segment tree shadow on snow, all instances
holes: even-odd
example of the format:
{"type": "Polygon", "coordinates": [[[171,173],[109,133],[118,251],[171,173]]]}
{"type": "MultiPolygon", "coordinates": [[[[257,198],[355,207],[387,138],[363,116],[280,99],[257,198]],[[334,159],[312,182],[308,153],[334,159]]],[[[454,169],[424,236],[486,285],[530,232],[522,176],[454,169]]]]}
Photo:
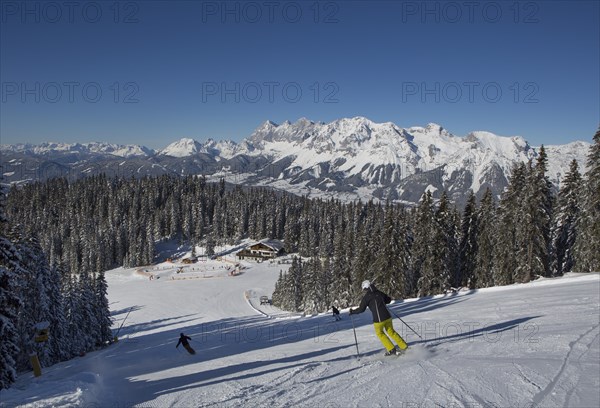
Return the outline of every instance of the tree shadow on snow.
{"type": "Polygon", "coordinates": [[[189,315],[184,315],[173,318],[167,318],[154,320],[149,322],[139,323],[132,321],[129,323],[134,323],[123,327],[120,333],[120,336],[130,336],[140,332],[153,330],[165,327],[172,325],[184,323],[193,321],[197,321],[200,317],[195,317],[187,319],[184,319],[189,317],[196,316],[196,314],[187,314],[189,315]]]}
{"type": "MultiPolygon", "coordinates": [[[[426,344],[427,347],[435,347],[445,343],[455,342],[467,339],[471,341],[477,338],[481,338],[485,341],[493,343],[497,342],[502,338],[502,333],[514,330],[519,330],[524,323],[525,323],[543,316],[539,315],[519,318],[475,328],[463,332],[462,327],[455,324],[449,323],[449,327],[445,328],[445,333],[454,332],[454,334],[441,336],[430,339],[426,338],[418,341],[411,342],[411,344],[426,344]]],[[[481,326],[472,322],[471,326],[481,326]]],[[[523,328],[527,330],[528,325],[523,328]]]]}
{"type": "Polygon", "coordinates": [[[111,310],[110,314],[113,318],[120,315],[125,314],[125,315],[129,313],[130,311],[134,312],[142,309],[144,307],[142,306],[137,305],[135,306],[129,307],[121,309],[113,310],[111,310]]]}
{"type": "Polygon", "coordinates": [[[169,392],[210,385],[232,380],[241,380],[280,371],[284,372],[315,364],[352,360],[356,357],[353,351],[354,339],[339,333],[352,328],[350,321],[333,322],[330,316],[320,316],[311,318],[282,320],[266,318],[259,315],[241,318],[228,318],[183,328],[179,327],[156,333],[145,334],[122,342],[112,353],[108,353],[103,357],[117,370],[106,383],[113,389],[113,395],[127,398],[127,404],[131,405],[144,403],[169,392]],[[285,356],[277,356],[271,348],[295,343],[302,341],[309,342],[301,351],[312,346],[314,350],[300,354],[289,355],[290,349],[284,349],[285,356]],[[190,344],[196,351],[196,355],[190,355],[181,348],[174,350],[181,332],[192,338],[190,344]],[[319,361],[318,357],[347,348],[349,354],[319,361]],[[245,362],[226,365],[222,361],[234,355],[245,362]],[[165,371],[174,369],[188,373],[177,377],[165,371]],[[141,377],[147,376],[168,377],[152,380],[141,377]],[[252,361],[247,361],[246,353],[252,353],[252,361]]]}
{"type": "MultiPolygon", "coordinates": [[[[323,363],[329,363],[340,360],[345,360],[352,357],[335,358],[328,360],[314,360],[320,356],[350,347],[352,345],[344,345],[322,350],[318,350],[301,354],[274,359],[264,359],[200,371],[192,374],[155,381],[152,382],[152,387],[156,390],[153,395],[157,396],[170,393],[174,391],[182,391],[203,386],[217,385],[226,381],[238,381],[281,371],[285,373],[297,368],[311,369],[310,368],[323,363]],[[267,368],[260,371],[255,370],[265,368],[267,368]]],[[[361,368],[357,366],[350,371],[361,368]]],[[[318,380],[310,380],[313,382],[318,380]]]]}
{"type": "Polygon", "coordinates": [[[429,297],[421,298],[417,300],[408,302],[396,302],[388,307],[389,309],[402,317],[414,314],[423,313],[450,306],[467,300],[467,297],[476,291],[469,291],[471,292],[456,294],[458,293],[451,294],[441,297],[429,297]]]}

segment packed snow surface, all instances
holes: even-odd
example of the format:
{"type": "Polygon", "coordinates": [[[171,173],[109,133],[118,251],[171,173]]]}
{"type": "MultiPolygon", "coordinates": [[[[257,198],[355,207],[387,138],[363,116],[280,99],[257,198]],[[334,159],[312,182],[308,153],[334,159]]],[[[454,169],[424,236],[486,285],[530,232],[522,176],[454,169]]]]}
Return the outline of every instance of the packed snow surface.
{"type": "Polygon", "coordinates": [[[207,260],[190,265],[164,263],[139,269],[119,269],[108,271],[109,297],[119,341],[102,350],[47,368],[39,379],[25,372],[11,389],[0,391],[0,407],[132,407],[415,407],[599,407],[600,376],[599,317],[600,278],[598,274],[571,274],[563,278],[538,280],[533,283],[394,302],[389,308],[422,336],[421,340],[396,317],[393,324],[411,347],[403,357],[383,357],[383,349],[373,331],[369,312],[351,318],[344,309],[341,321],[335,322],[330,314],[304,317],[283,312],[270,305],[260,305],[259,296],[270,296],[279,273],[286,270],[289,264],[242,262],[239,269],[232,260],[207,260]],[[195,356],[175,347],[181,332],[191,337],[195,356]],[[354,324],[358,341],[358,356],[353,331],[354,324]]]}

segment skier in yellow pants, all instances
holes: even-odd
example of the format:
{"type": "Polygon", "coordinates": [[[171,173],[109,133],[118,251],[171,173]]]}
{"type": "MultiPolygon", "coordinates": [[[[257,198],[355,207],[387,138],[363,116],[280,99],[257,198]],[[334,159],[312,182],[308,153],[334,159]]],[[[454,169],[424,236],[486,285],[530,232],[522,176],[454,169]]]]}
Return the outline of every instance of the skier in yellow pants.
{"type": "Polygon", "coordinates": [[[386,349],[385,356],[400,355],[409,347],[398,333],[394,330],[391,316],[386,306],[392,300],[389,296],[375,288],[368,280],[362,281],[362,288],[365,293],[361,301],[360,306],[356,309],[350,309],[349,314],[358,314],[364,312],[368,306],[373,316],[375,332],[378,337],[386,349]],[[394,345],[390,338],[396,342],[397,346],[394,345]]]}

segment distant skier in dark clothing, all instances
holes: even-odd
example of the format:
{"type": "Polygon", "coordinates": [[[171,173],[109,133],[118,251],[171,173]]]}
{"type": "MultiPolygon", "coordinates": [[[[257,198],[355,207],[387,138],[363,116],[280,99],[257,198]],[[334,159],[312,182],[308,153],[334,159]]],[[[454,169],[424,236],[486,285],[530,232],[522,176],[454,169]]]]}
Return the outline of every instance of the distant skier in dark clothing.
{"type": "Polygon", "coordinates": [[[391,298],[386,294],[380,291],[367,280],[362,282],[362,288],[365,293],[358,309],[350,309],[350,315],[362,313],[368,306],[372,313],[375,331],[377,336],[385,347],[386,351],[386,356],[395,355],[400,355],[409,347],[402,337],[394,330],[391,316],[385,304],[391,303],[391,298]],[[390,338],[396,342],[397,346],[394,345],[390,338]]]}
{"type": "Polygon", "coordinates": [[[342,320],[341,319],[341,318],[339,310],[334,306],[332,306],[332,309],[333,315],[336,321],[342,320]]]}
{"type": "Polygon", "coordinates": [[[180,333],[180,337],[178,342],[176,346],[177,349],[180,344],[191,354],[195,354],[195,350],[190,346],[188,341],[193,339],[189,337],[184,335],[184,333],[180,333]]]}

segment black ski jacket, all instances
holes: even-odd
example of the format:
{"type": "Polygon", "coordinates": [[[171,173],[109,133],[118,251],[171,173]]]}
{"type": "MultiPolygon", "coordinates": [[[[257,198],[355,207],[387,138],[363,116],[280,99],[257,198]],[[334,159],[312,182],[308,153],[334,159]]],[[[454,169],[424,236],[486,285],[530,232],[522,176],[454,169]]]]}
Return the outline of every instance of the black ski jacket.
{"type": "Polygon", "coordinates": [[[178,342],[176,346],[177,349],[178,347],[181,343],[184,347],[189,345],[188,340],[191,340],[191,338],[187,336],[183,335],[181,335],[178,342]]]}
{"type": "Polygon", "coordinates": [[[391,302],[391,298],[386,294],[371,286],[363,297],[360,306],[356,309],[351,310],[349,314],[358,314],[364,312],[368,306],[372,314],[374,323],[381,322],[391,318],[391,315],[385,305],[391,302]]]}

